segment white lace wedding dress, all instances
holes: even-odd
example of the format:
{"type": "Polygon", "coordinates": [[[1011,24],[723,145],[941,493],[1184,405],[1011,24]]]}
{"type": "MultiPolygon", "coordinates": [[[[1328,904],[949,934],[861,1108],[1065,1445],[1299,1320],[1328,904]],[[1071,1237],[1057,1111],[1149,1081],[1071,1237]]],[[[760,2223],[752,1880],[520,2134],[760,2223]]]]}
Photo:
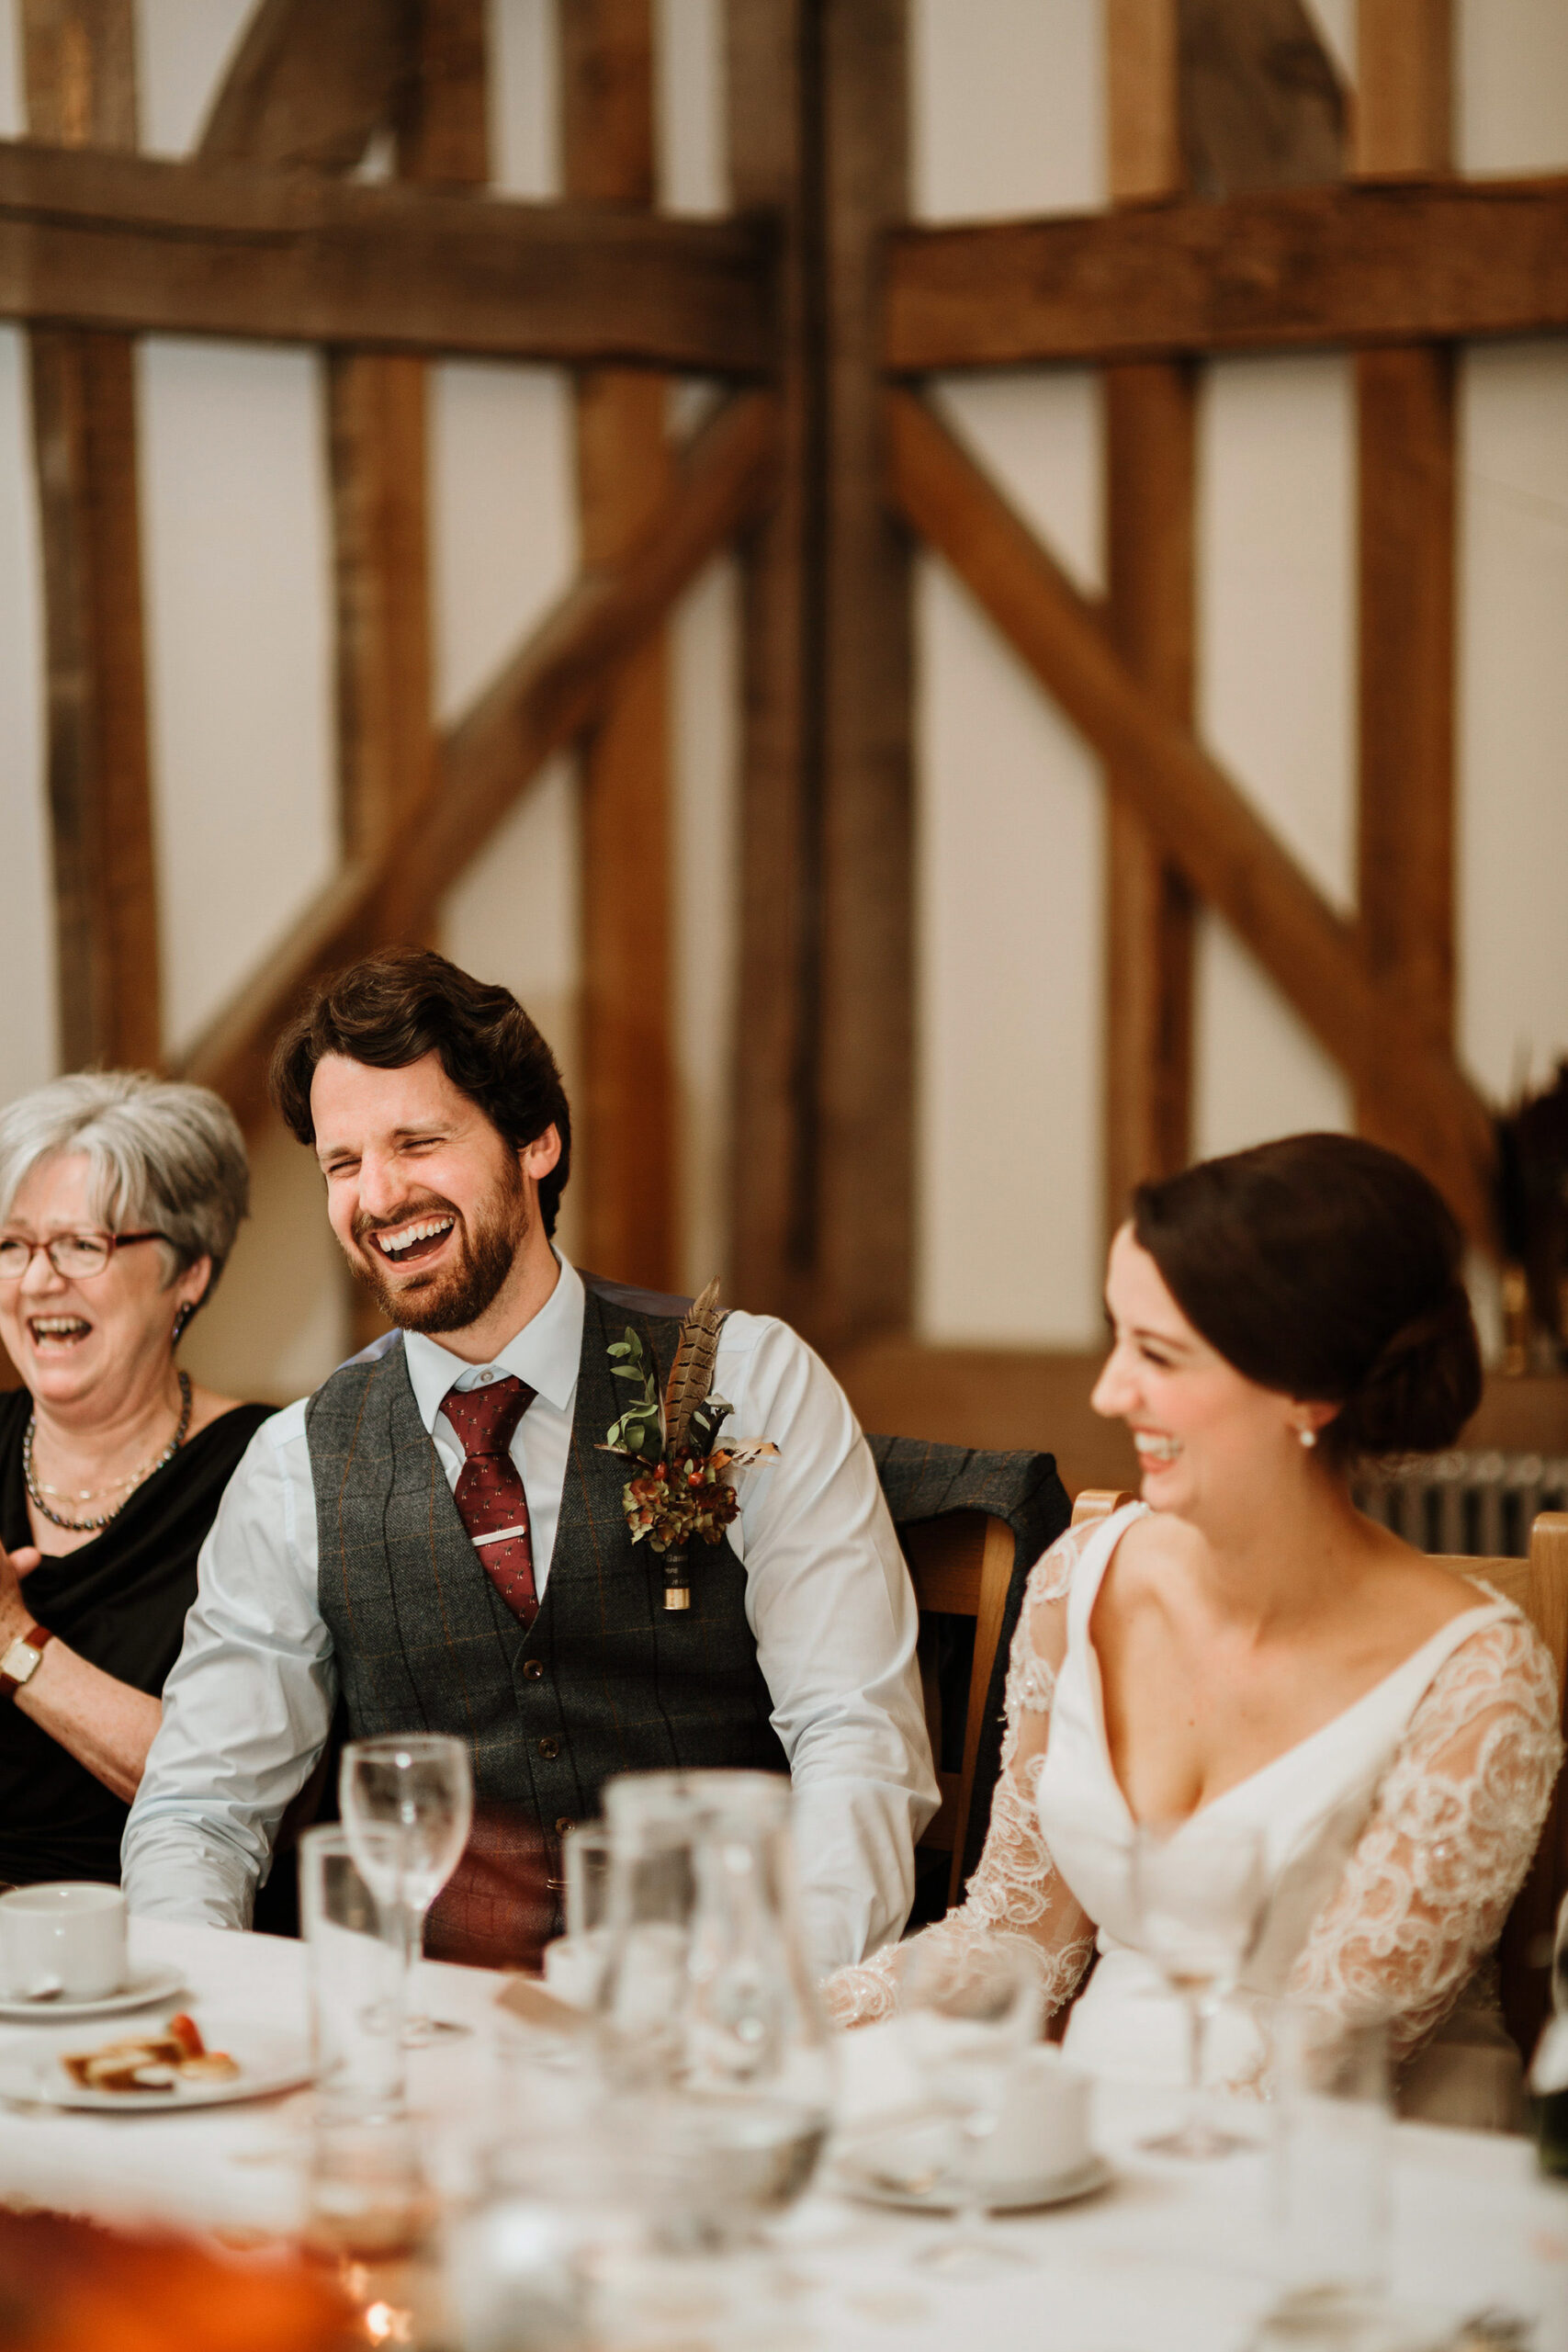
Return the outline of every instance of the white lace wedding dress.
{"type": "MultiPolygon", "coordinates": [[[[1343,1713],[1204,1807],[1202,1816],[1256,1823],[1264,1841],[1269,1892],[1265,1930],[1246,1974],[1246,1995],[1294,1993],[1392,2017],[1395,2055],[1407,2056],[1450,2008],[1493,1946],[1534,1851],[1562,1753],[1554,1672],[1540,1639],[1516,1607],[1477,1584],[1476,1601],[1343,1713]]],[[[1029,1939],[1051,2011],[1070,1998],[1097,1947],[1100,1964],[1069,2018],[1066,2049],[1100,2072],[1176,2080],[1185,2063],[1180,2016],[1153,1963],[1139,1950],[1129,1870],[1133,1821],[1111,1766],[1089,1619],[1120,1535],[1145,1507],[1136,1503],[1082,1532],[1068,1531],[1033,1567],[1010,1656],[1002,1766],[983,1856],[962,1905],[925,1934],[956,1940],[1007,1931],[1029,1939]]],[[[888,1952],[829,1980],[829,2008],[841,2024],[891,2015],[896,2001],[888,1952]]],[[[1215,2032],[1215,2075],[1238,2085],[1258,2082],[1268,2061],[1256,2011],[1244,1998],[1229,2006],[1215,2032]]]]}

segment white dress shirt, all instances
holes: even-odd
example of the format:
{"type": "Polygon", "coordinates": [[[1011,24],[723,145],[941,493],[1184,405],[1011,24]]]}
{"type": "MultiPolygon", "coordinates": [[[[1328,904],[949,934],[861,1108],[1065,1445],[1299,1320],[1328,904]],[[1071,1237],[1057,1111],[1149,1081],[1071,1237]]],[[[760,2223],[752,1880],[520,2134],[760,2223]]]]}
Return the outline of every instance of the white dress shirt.
{"type": "MultiPolygon", "coordinates": [[[[869,1452],[840,1385],[799,1336],[775,1318],[732,1312],[723,1326],[714,1388],[734,1407],[726,1434],[774,1440],[781,1460],[738,1475],[740,1513],[728,1538],[747,1569],[745,1608],[796,1794],[795,1830],[811,1956],[822,1969],[861,1957],[900,1931],[913,1894],[912,1846],[938,1805],[916,1665],[917,1606],[869,1452]]],[[[323,1748],[338,1690],[332,1639],[319,1611],[316,1509],[302,1399],[262,1425],[240,1464],[199,1557],[198,1591],[122,1846],[123,1883],[133,1913],[243,1927],[280,1818],[323,1748]]],[[[536,1585],[546,1589],[569,1456],[585,1307],[581,1280],[564,1258],[552,1296],[490,1365],[469,1366],[424,1334],[403,1334],[411,1386],[452,1486],[466,1456],[440,1407],[447,1392],[513,1373],[536,1391],[511,1442],[527,1497],[536,1585]]]]}

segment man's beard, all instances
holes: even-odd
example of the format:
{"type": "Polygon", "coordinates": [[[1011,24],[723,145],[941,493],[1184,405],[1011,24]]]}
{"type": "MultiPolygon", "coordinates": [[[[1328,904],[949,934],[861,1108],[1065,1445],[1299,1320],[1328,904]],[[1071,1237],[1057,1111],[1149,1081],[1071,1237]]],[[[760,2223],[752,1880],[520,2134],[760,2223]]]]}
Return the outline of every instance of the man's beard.
{"type": "Polygon", "coordinates": [[[410,1201],[392,1218],[355,1220],[354,1235],[360,1255],[350,1261],[356,1274],[365,1281],[389,1320],[398,1327],[432,1335],[463,1329],[478,1320],[493,1303],[511,1271],[526,1232],[525,1194],[520,1172],[510,1161],[498,1185],[476,1214],[472,1227],[449,1200],[430,1193],[410,1201]],[[452,1215],[457,1260],[420,1281],[394,1289],[385,1280],[372,1235],[423,1216],[452,1215]]]}

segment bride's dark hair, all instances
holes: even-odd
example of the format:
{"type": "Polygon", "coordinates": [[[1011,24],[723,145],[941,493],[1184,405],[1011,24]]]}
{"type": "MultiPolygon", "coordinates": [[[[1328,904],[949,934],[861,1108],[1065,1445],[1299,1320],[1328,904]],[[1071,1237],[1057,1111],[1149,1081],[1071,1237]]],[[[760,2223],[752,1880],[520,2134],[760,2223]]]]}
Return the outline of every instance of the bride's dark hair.
{"type": "Polygon", "coordinates": [[[1482,1375],[1478,1340],[1462,1276],[1462,1236],[1448,1207],[1428,1180],[1402,1158],[1364,1140],[1337,1134],[1307,1134],[1200,1163],[1169,1179],[1139,1186],[1134,1196],[1133,1228],[1190,1322],[1236,1370],[1259,1385],[1299,1399],[1334,1402],[1342,1408],[1320,1436],[1331,1462],[1437,1451],[1451,1445],[1481,1399],[1482,1375]]]}

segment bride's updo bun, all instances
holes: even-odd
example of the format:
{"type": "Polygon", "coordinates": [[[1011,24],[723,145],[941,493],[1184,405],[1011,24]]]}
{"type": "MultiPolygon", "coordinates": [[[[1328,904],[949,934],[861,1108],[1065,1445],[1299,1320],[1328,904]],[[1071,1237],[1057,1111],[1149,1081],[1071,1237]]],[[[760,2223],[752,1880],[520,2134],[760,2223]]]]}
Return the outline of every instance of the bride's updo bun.
{"type": "Polygon", "coordinates": [[[1433,1184],[1403,1159],[1362,1139],[1330,1133],[1292,1136],[1197,1165],[1167,1181],[1141,1185],[1134,1196],[1133,1229],[1191,1325],[1244,1376],[1280,1394],[1342,1408],[1319,1438],[1323,1453],[1331,1462],[1439,1451],[1452,1444],[1481,1399],[1482,1375],[1478,1340],[1461,1275],[1463,1237],[1433,1184]]]}

